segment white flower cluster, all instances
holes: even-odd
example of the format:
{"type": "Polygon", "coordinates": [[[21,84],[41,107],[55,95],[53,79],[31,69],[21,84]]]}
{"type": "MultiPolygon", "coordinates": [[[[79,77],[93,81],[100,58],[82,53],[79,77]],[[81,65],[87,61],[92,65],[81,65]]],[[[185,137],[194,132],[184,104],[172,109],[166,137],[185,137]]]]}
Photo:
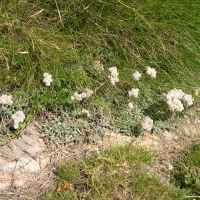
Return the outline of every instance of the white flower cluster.
{"type": "Polygon", "coordinates": [[[141,72],[140,74],[137,70],[133,75],[133,76],[136,81],[140,81],[139,80],[141,76],[141,72]]]}
{"type": "Polygon", "coordinates": [[[200,91],[200,88],[196,88],[198,89],[195,89],[195,94],[197,97],[200,91]]]}
{"type": "Polygon", "coordinates": [[[109,68],[110,73],[111,71],[111,76],[107,77],[110,78],[112,86],[113,84],[114,86],[116,82],[119,82],[118,75],[119,75],[117,71],[117,68],[116,67],[113,67],[109,68]]]}
{"type": "Polygon", "coordinates": [[[132,109],[133,109],[133,104],[130,102],[128,105],[129,108],[132,109]]]}
{"type": "Polygon", "coordinates": [[[98,61],[94,61],[94,63],[97,68],[98,69],[100,69],[103,73],[104,69],[104,68],[102,64],[100,64],[100,61],[96,60],[98,61]]]}
{"type": "Polygon", "coordinates": [[[192,95],[186,94],[184,94],[183,99],[186,103],[187,102],[188,107],[189,106],[193,105],[194,98],[193,100],[192,95]]]}
{"type": "Polygon", "coordinates": [[[152,129],[153,125],[153,120],[149,117],[145,117],[141,122],[141,124],[142,128],[148,131],[150,131],[152,129]]]}
{"type": "Polygon", "coordinates": [[[88,110],[83,109],[82,112],[84,114],[88,117],[91,116],[88,110]]]}
{"type": "Polygon", "coordinates": [[[79,92],[75,92],[71,97],[71,100],[75,100],[75,99],[79,101],[80,101],[84,98],[89,97],[93,94],[93,91],[88,89],[87,87],[85,90],[86,91],[80,94],[77,93],[79,92]]]}
{"type": "Polygon", "coordinates": [[[139,90],[138,88],[136,89],[132,88],[132,90],[128,92],[129,94],[129,96],[133,96],[133,97],[137,98],[139,90]]]}
{"type": "Polygon", "coordinates": [[[11,95],[2,95],[0,98],[0,104],[7,105],[12,105],[13,104],[12,97],[11,95]]]}
{"type": "Polygon", "coordinates": [[[148,66],[146,68],[147,71],[145,72],[153,78],[156,78],[156,72],[155,68],[150,68],[152,67],[148,66]]]}
{"type": "Polygon", "coordinates": [[[17,129],[19,128],[19,122],[23,123],[23,122],[25,118],[25,116],[23,112],[21,111],[19,111],[17,112],[10,117],[14,120],[14,128],[17,129]]]}
{"type": "Polygon", "coordinates": [[[173,170],[174,167],[171,165],[169,165],[168,168],[169,170],[173,170]]]}
{"type": "Polygon", "coordinates": [[[50,84],[52,81],[52,75],[47,73],[44,73],[44,77],[43,82],[47,85],[45,86],[50,86],[50,84]]]}
{"type": "Polygon", "coordinates": [[[185,109],[184,108],[184,107],[181,101],[180,101],[181,99],[186,102],[187,102],[187,105],[190,106],[193,104],[193,100],[192,95],[186,94],[180,89],[179,90],[177,89],[172,89],[174,90],[170,90],[167,94],[165,93],[162,94],[162,98],[169,106],[172,111],[176,110],[180,112],[185,109]]]}

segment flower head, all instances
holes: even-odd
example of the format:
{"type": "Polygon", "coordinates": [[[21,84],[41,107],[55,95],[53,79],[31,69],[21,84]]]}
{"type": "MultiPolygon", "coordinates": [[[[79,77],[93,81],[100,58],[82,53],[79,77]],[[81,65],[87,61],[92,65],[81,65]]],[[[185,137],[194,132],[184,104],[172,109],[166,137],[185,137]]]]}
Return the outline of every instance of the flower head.
{"type": "Polygon", "coordinates": [[[88,117],[91,116],[88,110],[83,109],[82,112],[84,114],[88,117]]]}
{"type": "Polygon", "coordinates": [[[150,68],[152,67],[148,66],[146,68],[147,71],[145,72],[153,78],[156,78],[156,72],[155,68],[150,68]]]}
{"type": "Polygon", "coordinates": [[[93,91],[87,88],[85,89],[86,97],[90,97],[93,93],[93,91]]]}
{"type": "Polygon", "coordinates": [[[200,89],[200,88],[196,88],[198,89],[195,89],[195,95],[198,96],[200,89]]]}
{"type": "Polygon", "coordinates": [[[8,105],[12,105],[13,104],[12,97],[11,95],[2,95],[0,98],[0,104],[8,105]]]}
{"type": "Polygon", "coordinates": [[[81,94],[82,98],[86,98],[87,96],[88,95],[84,92],[82,93],[81,94]]]}
{"type": "Polygon", "coordinates": [[[47,73],[44,73],[44,77],[43,82],[47,85],[45,86],[50,86],[50,84],[52,81],[52,75],[47,73]]]}
{"type": "Polygon", "coordinates": [[[118,75],[119,75],[117,71],[117,68],[116,67],[113,67],[109,68],[110,73],[111,71],[111,76],[107,77],[110,78],[112,86],[113,84],[114,86],[116,82],[119,82],[118,75]]]}
{"type": "Polygon", "coordinates": [[[77,99],[75,100],[81,101],[83,97],[82,96],[81,94],[78,94],[78,92],[75,92],[74,95],[71,96],[71,100],[77,99]]]}
{"type": "Polygon", "coordinates": [[[173,166],[171,165],[169,165],[168,168],[169,170],[173,170],[173,166]]]}
{"type": "Polygon", "coordinates": [[[93,94],[93,91],[88,89],[87,87],[85,90],[86,91],[80,94],[77,92],[76,92],[71,96],[71,100],[75,100],[75,99],[79,101],[80,101],[84,98],[89,97],[93,94]]]}
{"type": "Polygon", "coordinates": [[[140,74],[137,70],[133,75],[134,78],[137,82],[140,78],[141,76],[141,72],[140,74]]]}
{"type": "Polygon", "coordinates": [[[188,106],[194,105],[193,104],[193,100],[192,95],[186,94],[184,94],[183,99],[185,101],[186,101],[188,106]]]}
{"type": "Polygon", "coordinates": [[[188,106],[191,106],[193,104],[193,100],[192,95],[186,94],[180,89],[179,90],[177,89],[172,89],[174,90],[170,90],[167,94],[165,93],[162,94],[162,100],[163,100],[168,104],[171,111],[172,111],[176,110],[180,112],[180,111],[184,110],[184,107],[181,101],[181,100],[186,101],[188,106]]]}
{"type": "Polygon", "coordinates": [[[153,125],[153,121],[150,117],[146,117],[142,120],[141,124],[143,129],[144,129],[148,131],[150,131],[152,129],[153,125]]]}
{"type": "Polygon", "coordinates": [[[19,128],[19,125],[17,124],[22,123],[23,123],[23,122],[25,118],[25,116],[23,112],[21,111],[17,111],[16,113],[11,116],[11,117],[14,121],[14,128],[17,129],[19,128]]]}
{"type": "Polygon", "coordinates": [[[138,88],[136,89],[132,88],[131,92],[130,90],[129,92],[129,96],[133,96],[133,97],[137,98],[139,90],[138,88]]]}
{"type": "Polygon", "coordinates": [[[129,108],[132,109],[133,109],[133,104],[130,102],[128,105],[129,108]]]}
{"type": "Polygon", "coordinates": [[[14,126],[13,124],[14,129],[18,129],[19,128],[19,124],[18,123],[14,123],[14,126]]]}

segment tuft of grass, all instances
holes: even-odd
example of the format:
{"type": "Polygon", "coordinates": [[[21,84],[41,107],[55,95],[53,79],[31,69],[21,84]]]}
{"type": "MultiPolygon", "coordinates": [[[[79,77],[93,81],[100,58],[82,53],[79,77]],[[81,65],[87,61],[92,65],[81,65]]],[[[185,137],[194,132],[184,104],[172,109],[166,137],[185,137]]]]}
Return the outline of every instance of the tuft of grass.
{"type": "Polygon", "coordinates": [[[56,173],[58,184],[56,189],[47,195],[46,199],[117,199],[182,199],[184,196],[189,194],[189,192],[178,188],[166,185],[154,175],[148,173],[145,169],[152,167],[155,163],[155,154],[145,149],[144,149],[131,145],[123,147],[113,147],[104,153],[93,155],[89,158],[85,158],[67,163],[59,167],[56,173]]]}

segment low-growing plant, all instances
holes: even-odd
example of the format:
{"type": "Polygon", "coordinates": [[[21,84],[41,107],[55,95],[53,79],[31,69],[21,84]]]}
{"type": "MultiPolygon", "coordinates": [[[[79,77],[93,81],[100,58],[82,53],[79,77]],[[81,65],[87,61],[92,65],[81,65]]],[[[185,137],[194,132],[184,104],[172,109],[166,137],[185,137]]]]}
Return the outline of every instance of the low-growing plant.
{"type": "Polygon", "coordinates": [[[62,144],[83,140],[91,142],[97,144],[101,142],[103,137],[108,136],[111,131],[112,131],[114,127],[113,128],[112,122],[108,121],[104,120],[106,119],[96,117],[92,115],[91,119],[87,117],[78,110],[72,114],[66,111],[64,112],[59,112],[58,111],[57,116],[48,114],[48,118],[43,125],[43,129],[45,133],[45,135],[49,137],[51,140],[55,141],[60,144],[62,144]]]}
{"type": "Polygon", "coordinates": [[[200,161],[199,163],[200,155],[200,145],[198,144],[192,148],[184,150],[183,153],[182,157],[177,163],[175,166],[175,169],[176,173],[172,175],[173,179],[172,179],[175,184],[181,188],[186,188],[191,191],[194,195],[200,195],[200,161]]]}

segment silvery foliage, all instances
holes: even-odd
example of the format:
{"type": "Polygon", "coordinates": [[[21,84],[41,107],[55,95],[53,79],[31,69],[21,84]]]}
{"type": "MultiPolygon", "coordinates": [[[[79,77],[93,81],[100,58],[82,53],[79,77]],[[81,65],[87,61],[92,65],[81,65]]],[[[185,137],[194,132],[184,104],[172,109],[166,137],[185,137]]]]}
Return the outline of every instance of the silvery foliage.
{"type": "Polygon", "coordinates": [[[140,132],[140,125],[141,121],[144,117],[145,116],[142,110],[142,109],[131,110],[129,109],[127,110],[126,110],[121,114],[119,119],[116,121],[117,125],[117,128],[119,132],[129,136],[138,135],[140,132]]]}
{"type": "Polygon", "coordinates": [[[66,112],[62,112],[61,115],[56,118],[55,116],[51,116],[52,120],[50,121],[46,120],[44,124],[43,125],[43,129],[45,133],[45,137],[46,136],[50,137],[50,139],[60,144],[63,144],[71,142],[76,142],[85,139],[90,142],[96,143],[100,143],[102,139],[102,137],[108,136],[110,131],[110,130],[114,129],[114,123],[107,122],[109,121],[105,119],[99,119],[99,118],[94,121],[87,121],[83,119],[78,119],[74,117],[68,113],[66,112]]]}
{"type": "Polygon", "coordinates": [[[181,118],[177,118],[173,120],[173,123],[171,123],[167,120],[164,121],[160,120],[155,121],[154,126],[153,132],[159,133],[163,132],[160,130],[166,130],[168,131],[175,130],[176,127],[180,127],[181,123],[181,118]]]}
{"type": "Polygon", "coordinates": [[[68,114],[64,113],[63,112],[62,116],[58,116],[57,119],[54,115],[50,117],[54,120],[48,121],[47,119],[43,125],[43,129],[45,133],[45,136],[49,136],[51,139],[51,140],[55,141],[60,144],[67,143],[74,141],[79,141],[84,136],[84,132],[79,121],[70,117],[68,114]]]}

